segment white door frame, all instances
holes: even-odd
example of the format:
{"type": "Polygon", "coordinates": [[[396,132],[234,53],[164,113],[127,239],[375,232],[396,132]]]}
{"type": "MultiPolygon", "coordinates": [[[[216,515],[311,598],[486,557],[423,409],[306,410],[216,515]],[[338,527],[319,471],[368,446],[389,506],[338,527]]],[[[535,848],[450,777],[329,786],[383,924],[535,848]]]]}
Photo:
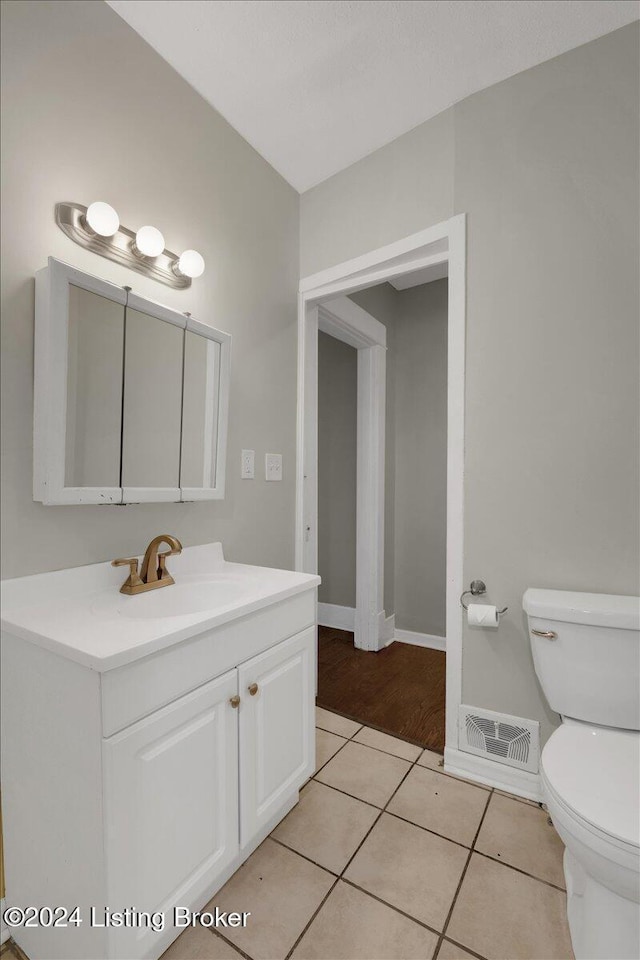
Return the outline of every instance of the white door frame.
{"type": "MultiPolygon", "coordinates": [[[[298,377],[295,563],[297,570],[317,574],[317,333],[319,325],[319,304],[416,271],[441,270],[444,262],[448,263],[448,369],[446,622],[446,748],[458,749],[458,709],[461,702],[462,674],[462,610],[458,599],[463,590],[464,420],[466,297],[466,216],[461,214],[396,242],[302,279],[299,288],[298,319],[298,377]]],[[[382,588],[383,556],[379,555],[374,586],[369,566],[370,596],[376,597],[382,588]]],[[[380,509],[377,515],[369,515],[368,529],[379,539],[380,509]]]]}
{"type": "MultiPolygon", "coordinates": [[[[348,344],[357,350],[357,425],[356,604],[354,624],[355,646],[367,650],[378,650],[385,645],[384,626],[384,504],[386,361],[386,327],[347,297],[341,296],[307,308],[306,331],[308,347],[311,353],[310,341],[317,343],[318,329],[348,344]]],[[[317,569],[317,501],[308,497],[305,504],[306,519],[302,566],[304,570],[317,569]]],[[[307,421],[317,422],[317,391],[307,398],[307,421]]],[[[317,450],[310,456],[310,469],[306,471],[305,483],[317,476],[317,450]]],[[[317,478],[312,484],[317,492],[317,478]]]]}

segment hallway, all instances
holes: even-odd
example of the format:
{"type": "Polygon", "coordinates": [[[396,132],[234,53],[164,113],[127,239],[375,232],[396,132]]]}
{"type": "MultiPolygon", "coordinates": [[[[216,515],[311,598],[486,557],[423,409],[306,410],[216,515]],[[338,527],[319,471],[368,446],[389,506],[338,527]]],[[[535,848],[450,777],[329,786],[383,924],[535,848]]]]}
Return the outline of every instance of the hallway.
{"type": "Polygon", "coordinates": [[[445,724],[445,653],[396,641],[378,653],[354,649],[353,633],[320,626],[318,641],[318,705],[436,752],[443,753],[445,724]]]}

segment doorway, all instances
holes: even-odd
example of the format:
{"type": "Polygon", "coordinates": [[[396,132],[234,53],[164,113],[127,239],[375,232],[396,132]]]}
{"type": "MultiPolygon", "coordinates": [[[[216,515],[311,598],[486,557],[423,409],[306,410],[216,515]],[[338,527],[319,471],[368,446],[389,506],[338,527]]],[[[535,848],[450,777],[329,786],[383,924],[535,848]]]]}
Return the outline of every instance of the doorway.
{"type": "MultiPolygon", "coordinates": [[[[457,749],[457,718],[461,695],[461,650],[462,616],[459,601],[462,587],[465,278],[465,217],[460,216],[301,281],[299,304],[297,508],[296,513],[296,568],[308,572],[317,572],[318,517],[317,378],[318,335],[327,305],[331,301],[329,322],[346,337],[361,341],[363,334],[361,317],[334,308],[337,301],[349,301],[347,296],[385,281],[421,274],[423,282],[448,274],[447,393],[446,625],[446,706],[445,747],[457,749]]],[[[384,344],[370,340],[358,350],[358,397],[369,402],[358,406],[359,425],[363,416],[364,428],[357,441],[364,444],[363,457],[358,449],[358,463],[369,463],[369,470],[358,471],[356,642],[361,650],[383,650],[390,636],[384,605],[384,344]]]]}
{"type": "Polygon", "coordinates": [[[318,335],[318,572],[322,579],[318,595],[318,705],[440,753],[444,750],[446,631],[445,623],[446,539],[447,277],[423,283],[419,272],[354,293],[349,298],[386,327],[385,483],[384,496],[384,611],[388,637],[385,647],[374,656],[354,647],[356,543],[357,350],[321,331],[318,335]]]}

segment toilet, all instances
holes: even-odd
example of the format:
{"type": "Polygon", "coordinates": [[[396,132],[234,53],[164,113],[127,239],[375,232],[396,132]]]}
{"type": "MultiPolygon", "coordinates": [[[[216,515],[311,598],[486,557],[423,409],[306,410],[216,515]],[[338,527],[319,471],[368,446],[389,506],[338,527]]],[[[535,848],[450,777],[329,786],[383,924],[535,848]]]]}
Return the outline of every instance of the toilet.
{"type": "Polygon", "coordinates": [[[637,960],[640,955],[640,598],[528,588],[523,597],[536,673],[550,707],[561,715],[562,721],[542,750],[540,776],[544,800],[555,827],[565,845],[564,863],[569,927],[576,960],[637,960]]]}

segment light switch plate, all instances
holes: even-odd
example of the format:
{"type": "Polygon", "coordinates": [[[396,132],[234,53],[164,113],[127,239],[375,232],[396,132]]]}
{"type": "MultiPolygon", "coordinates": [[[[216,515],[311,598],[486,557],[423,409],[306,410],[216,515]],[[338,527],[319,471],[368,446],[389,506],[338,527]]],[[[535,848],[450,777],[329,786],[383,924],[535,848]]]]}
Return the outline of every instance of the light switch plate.
{"type": "Polygon", "coordinates": [[[282,480],[282,455],[278,454],[273,454],[267,453],[265,456],[265,479],[268,481],[278,481],[282,480]]]}
{"type": "Polygon", "coordinates": [[[254,479],[255,475],[254,463],[255,457],[255,452],[252,450],[241,450],[241,479],[254,479]]]}

